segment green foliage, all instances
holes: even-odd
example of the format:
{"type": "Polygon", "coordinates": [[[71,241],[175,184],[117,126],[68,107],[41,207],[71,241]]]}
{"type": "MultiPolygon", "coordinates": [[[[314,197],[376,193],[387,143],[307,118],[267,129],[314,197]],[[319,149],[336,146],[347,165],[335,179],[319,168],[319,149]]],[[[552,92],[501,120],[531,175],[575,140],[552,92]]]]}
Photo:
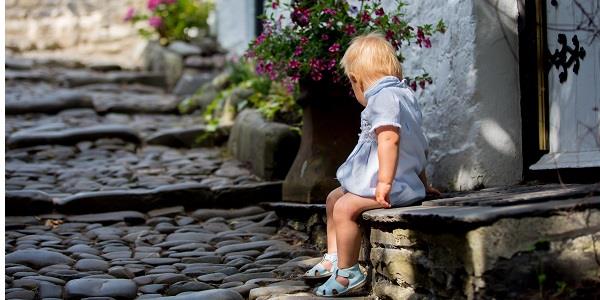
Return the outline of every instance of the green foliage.
{"type": "Polygon", "coordinates": [[[147,21],[149,26],[138,29],[139,34],[144,37],[150,39],[154,38],[159,40],[160,44],[167,44],[175,40],[190,41],[204,32],[208,31],[207,19],[210,11],[214,9],[214,4],[212,0],[147,0],[147,12],[136,12],[134,8],[129,8],[125,16],[124,20],[133,23],[137,23],[141,21],[147,21]]]}
{"type": "Polygon", "coordinates": [[[238,100],[233,108],[237,112],[247,108],[255,108],[260,112],[266,120],[286,123],[292,125],[296,125],[300,122],[302,113],[301,109],[295,101],[293,96],[293,92],[288,91],[282,84],[270,80],[262,76],[258,76],[254,71],[254,67],[248,63],[233,63],[228,66],[232,69],[230,80],[230,85],[226,88],[220,91],[211,103],[205,109],[203,113],[205,122],[216,129],[221,115],[225,107],[228,98],[242,96],[233,94],[237,91],[244,90],[250,91],[250,96],[238,100]]]}

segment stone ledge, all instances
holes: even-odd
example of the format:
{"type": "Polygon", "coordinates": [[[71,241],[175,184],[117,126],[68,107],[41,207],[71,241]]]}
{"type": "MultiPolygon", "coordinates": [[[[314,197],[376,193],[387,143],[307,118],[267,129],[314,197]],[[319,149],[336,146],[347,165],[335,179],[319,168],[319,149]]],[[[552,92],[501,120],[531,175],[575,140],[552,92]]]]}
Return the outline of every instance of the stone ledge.
{"type": "Polygon", "coordinates": [[[551,215],[563,210],[581,210],[589,208],[600,208],[600,197],[588,197],[588,198],[561,200],[509,206],[493,207],[475,206],[450,206],[436,207],[418,206],[387,209],[379,209],[368,211],[363,214],[363,219],[369,222],[396,224],[402,223],[414,227],[421,225],[429,227],[433,227],[437,225],[454,225],[479,226],[492,223],[502,218],[511,218],[541,216],[551,215]]]}

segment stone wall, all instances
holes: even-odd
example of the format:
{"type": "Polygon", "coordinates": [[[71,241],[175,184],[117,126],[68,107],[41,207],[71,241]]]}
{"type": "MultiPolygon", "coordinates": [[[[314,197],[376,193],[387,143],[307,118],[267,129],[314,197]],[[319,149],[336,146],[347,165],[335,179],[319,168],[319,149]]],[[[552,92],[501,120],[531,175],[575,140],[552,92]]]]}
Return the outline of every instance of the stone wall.
{"type": "Polygon", "coordinates": [[[124,66],[132,66],[141,64],[140,57],[146,41],[138,36],[135,28],[129,23],[123,22],[123,17],[128,7],[132,6],[143,10],[146,0],[107,0],[103,1],[85,0],[7,0],[5,4],[6,46],[11,52],[21,52],[25,55],[34,57],[39,56],[78,60],[85,62],[105,62],[118,63],[124,66]]]}
{"type": "Polygon", "coordinates": [[[367,257],[372,270],[372,279],[374,294],[385,299],[427,299],[434,297],[440,299],[530,299],[538,296],[540,289],[552,294],[559,291],[561,283],[566,285],[565,291],[573,292],[579,287],[585,287],[585,281],[596,282],[600,273],[600,266],[597,258],[599,243],[600,210],[590,209],[583,211],[565,211],[546,217],[505,218],[488,225],[466,230],[458,226],[431,227],[424,226],[392,225],[380,223],[371,223],[367,257]]]}

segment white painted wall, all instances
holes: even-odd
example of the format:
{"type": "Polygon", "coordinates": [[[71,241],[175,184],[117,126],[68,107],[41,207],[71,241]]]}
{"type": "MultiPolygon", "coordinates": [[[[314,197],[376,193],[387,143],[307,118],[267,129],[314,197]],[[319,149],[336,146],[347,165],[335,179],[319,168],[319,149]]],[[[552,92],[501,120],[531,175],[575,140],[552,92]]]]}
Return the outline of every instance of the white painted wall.
{"type": "Polygon", "coordinates": [[[449,29],[444,35],[434,37],[432,49],[407,48],[403,53],[406,59],[403,65],[405,75],[412,76],[420,74],[425,70],[432,75],[434,82],[424,90],[417,93],[422,105],[426,129],[430,142],[430,153],[428,171],[433,184],[462,190],[470,189],[481,183],[487,186],[516,184],[522,177],[520,94],[518,70],[517,1],[511,0],[411,0],[406,8],[407,18],[411,23],[433,23],[442,18],[449,29]]]}
{"type": "MultiPolygon", "coordinates": [[[[463,190],[472,188],[478,185],[493,186],[516,184],[522,177],[520,94],[518,69],[517,0],[407,0],[406,17],[411,24],[434,23],[443,18],[448,28],[447,34],[434,36],[432,49],[421,49],[408,46],[403,53],[407,60],[403,64],[405,76],[415,76],[427,71],[433,76],[434,83],[418,93],[423,109],[426,129],[430,142],[430,153],[428,171],[433,183],[438,186],[463,190]]],[[[217,1],[219,40],[225,47],[241,54],[252,37],[254,27],[244,27],[254,9],[250,0],[221,0],[217,1]]],[[[395,0],[383,0],[385,9],[393,7],[395,0]]]]}
{"type": "Polygon", "coordinates": [[[248,44],[255,36],[255,0],[216,0],[216,28],[217,38],[222,47],[228,50],[230,55],[241,56],[247,48],[248,44]]]}

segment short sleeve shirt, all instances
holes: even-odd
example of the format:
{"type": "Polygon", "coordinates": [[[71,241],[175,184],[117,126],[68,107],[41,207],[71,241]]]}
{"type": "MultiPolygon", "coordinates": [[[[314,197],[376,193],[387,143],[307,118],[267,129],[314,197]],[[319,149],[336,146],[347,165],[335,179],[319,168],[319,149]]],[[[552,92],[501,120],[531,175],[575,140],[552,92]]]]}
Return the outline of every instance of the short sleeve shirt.
{"type": "Polygon", "coordinates": [[[366,106],[361,113],[361,131],[357,144],[346,160],[337,170],[336,176],[342,187],[347,191],[362,197],[374,198],[378,178],[379,160],[378,162],[377,142],[375,130],[379,127],[389,125],[398,127],[400,134],[396,172],[390,194],[390,202],[393,207],[409,205],[425,197],[425,188],[419,177],[420,172],[425,168],[426,162],[427,140],[422,129],[422,114],[413,92],[409,89],[405,80],[400,81],[396,76],[384,76],[365,92],[366,106]]]}

